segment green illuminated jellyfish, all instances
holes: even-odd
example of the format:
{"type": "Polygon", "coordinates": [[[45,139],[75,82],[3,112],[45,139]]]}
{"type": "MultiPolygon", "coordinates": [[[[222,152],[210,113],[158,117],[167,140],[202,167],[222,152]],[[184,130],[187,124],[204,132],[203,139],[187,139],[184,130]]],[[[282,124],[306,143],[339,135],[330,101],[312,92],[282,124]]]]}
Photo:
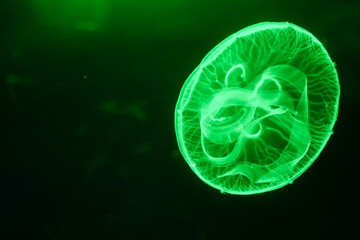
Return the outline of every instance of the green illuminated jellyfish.
{"type": "Polygon", "coordinates": [[[264,22],[245,28],[227,38],[210,51],[186,81],[181,91],[175,110],[175,128],[180,151],[191,168],[204,182],[223,192],[234,194],[252,194],[270,191],[291,183],[311,165],[323,149],[331,134],[338,112],[340,89],[336,70],[327,52],[319,40],[303,28],[287,22],[264,22]]]}

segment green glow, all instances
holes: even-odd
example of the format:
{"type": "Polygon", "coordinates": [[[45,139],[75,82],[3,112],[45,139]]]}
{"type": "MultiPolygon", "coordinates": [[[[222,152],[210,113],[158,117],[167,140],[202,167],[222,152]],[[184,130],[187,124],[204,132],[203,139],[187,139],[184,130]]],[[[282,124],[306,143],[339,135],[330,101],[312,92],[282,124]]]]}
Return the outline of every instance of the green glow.
{"type": "Polygon", "coordinates": [[[234,194],[252,194],[270,191],[291,183],[311,165],[323,149],[331,134],[337,115],[340,90],[337,74],[333,63],[321,42],[306,30],[290,23],[275,23],[267,22],[250,26],[230,36],[211,50],[189,77],[182,88],[175,110],[175,127],[178,143],[182,154],[191,168],[204,182],[221,191],[234,194]]]}
{"type": "Polygon", "coordinates": [[[59,1],[39,0],[31,0],[31,1],[40,21],[44,24],[54,26],[69,27],[81,30],[90,31],[98,31],[103,26],[107,19],[109,12],[109,0],[63,0],[59,1]]]}

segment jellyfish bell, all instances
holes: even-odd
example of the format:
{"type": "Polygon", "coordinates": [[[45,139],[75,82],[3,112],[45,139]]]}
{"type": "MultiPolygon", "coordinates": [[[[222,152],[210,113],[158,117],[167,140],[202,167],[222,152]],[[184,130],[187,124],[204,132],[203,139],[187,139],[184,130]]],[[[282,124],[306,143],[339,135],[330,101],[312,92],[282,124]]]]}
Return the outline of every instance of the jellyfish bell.
{"type": "Polygon", "coordinates": [[[175,130],[180,151],[192,170],[206,183],[222,192],[236,194],[250,194],[261,193],[277,189],[291,183],[303,173],[315,160],[325,146],[330,136],[337,117],[340,91],[337,73],[328,53],[319,40],[308,31],[294,24],[286,22],[265,22],[250,26],[231,35],[211,50],[184,83],[177,102],[175,112],[175,130]]]}

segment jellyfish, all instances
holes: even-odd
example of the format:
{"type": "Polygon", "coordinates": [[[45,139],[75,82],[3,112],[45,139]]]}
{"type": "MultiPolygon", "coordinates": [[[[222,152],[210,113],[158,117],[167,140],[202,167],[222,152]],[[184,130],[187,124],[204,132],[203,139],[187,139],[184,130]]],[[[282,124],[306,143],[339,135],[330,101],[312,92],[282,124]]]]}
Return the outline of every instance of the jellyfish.
{"type": "Polygon", "coordinates": [[[335,66],[323,45],[316,37],[303,28],[289,22],[263,22],[245,28],[229,36],[210,51],[186,80],[181,90],[175,109],[175,132],[181,154],[195,174],[207,184],[224,193],[243,195],[262,193],[277,189],[291,183],[309,168],[324,148],[332,134],[338,111],[340,91],[338,77],[335,66]]]}

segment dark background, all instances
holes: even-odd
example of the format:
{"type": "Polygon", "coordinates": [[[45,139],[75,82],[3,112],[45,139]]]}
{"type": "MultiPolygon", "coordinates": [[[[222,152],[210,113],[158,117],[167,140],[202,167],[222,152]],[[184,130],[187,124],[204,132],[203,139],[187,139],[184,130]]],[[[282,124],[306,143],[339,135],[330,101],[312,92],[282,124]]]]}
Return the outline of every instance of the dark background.
{"type": "Polygon", "coordinates": [[[224,0],[220,1],[198,0],[137,0],[63,0],[1,1],[0,67],[1,141],[0,194],[2,239],[149,239],[155,237],[162,239],[330,239],[356,239],[359,226],[358,194],[359,148],[359,121],[360,1],[282,1],[224,0]],[[333,135],[322,153],[312,166],[292,184],[278,190],[259,195],[241,196],[223,194],[202,182],[190,169],[178,151],[173,122],[174,109],[181,87],[188,76],[212,48],[229,35],[245,27],[263,21],[289,21],[307,29],[322,41],[336,64],[341,85],[340,111],[333,135]]]}

